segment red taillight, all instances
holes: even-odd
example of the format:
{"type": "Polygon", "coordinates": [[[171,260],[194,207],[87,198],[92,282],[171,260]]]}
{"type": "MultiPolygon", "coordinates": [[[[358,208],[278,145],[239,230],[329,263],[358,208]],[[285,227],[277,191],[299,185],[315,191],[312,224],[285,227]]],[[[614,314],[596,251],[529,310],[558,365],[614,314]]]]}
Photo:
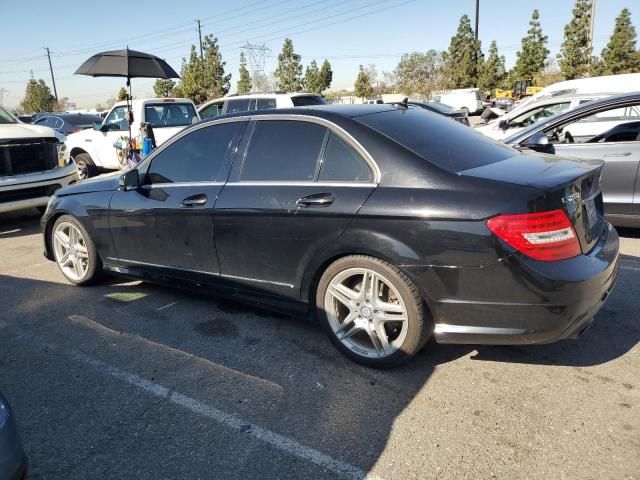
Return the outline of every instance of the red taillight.
{"type": "Polygon", "coordinates": [[[544,261],[562,260],[574,257],[581,253],[581,248],[574,229],[564,210],[554,210],[549,212],[515,215],[501,215],[490,219],[487,223],[489,229],[502,240],[514,248],[532,258],[544,261]]]}

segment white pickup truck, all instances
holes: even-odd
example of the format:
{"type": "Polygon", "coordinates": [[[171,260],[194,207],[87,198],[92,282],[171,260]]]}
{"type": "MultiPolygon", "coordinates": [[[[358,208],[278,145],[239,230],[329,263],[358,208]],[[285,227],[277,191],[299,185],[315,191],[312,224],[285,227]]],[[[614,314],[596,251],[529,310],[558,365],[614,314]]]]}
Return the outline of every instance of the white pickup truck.
{"type": "MultiPolygon", "coordinates": [[[[129,136],[129,127],[127,121],[127,106],[125,101],[114,104],[102,123],[97,123],[94,128],[81,131],[68,136],[66,142],[66,154],[75,161],[80,179],[84,179],[94,176],[102,171],[113,171],[121,168],[117,150],[114,145],[120,138],[129,136]]],[[[200,119],[193,102],[189,99],[173,98],[154,98],[150,99],[135,99],[131,101],[131,108],[133,115],[133,120],[131,124],[131,134],[134,139],[139,136],[141,123],[149,123],[153,129],[156,142],[158,146],[185,127],[200,119]]]]}
{"type": "Polygon", "coordinates": [[[58,189],[78,180],[75,166],[68,158],[64,159],[64,136],[48,127],[26,124],[21,122],[0,106],[0,213],[36,207],[43,210],[52,194],[58,189]]]}

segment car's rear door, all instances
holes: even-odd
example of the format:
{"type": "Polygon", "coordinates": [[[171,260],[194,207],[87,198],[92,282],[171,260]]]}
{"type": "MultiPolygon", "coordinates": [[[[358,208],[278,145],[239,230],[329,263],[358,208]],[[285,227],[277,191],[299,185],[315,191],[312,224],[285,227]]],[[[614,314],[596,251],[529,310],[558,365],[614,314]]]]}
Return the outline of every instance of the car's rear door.
{"type": "Polygon", "coordinates": [[[377,178],[366,154],[352,139],[342,132],[334,131],[329,123],[308,117],[272,115],[256,116],[246,130],[228,182],[222,191],[214,210],[214,228],[222,276],[243,289],[255,289],[262,293],[279,294],[295,298],[299,295],[298,284],[306,265],[314,255],[342,234],[357,211],[376,187],[377,178]]]}
{"type": "Polygon", "coordinates": [[[109,218],[110,230],[118,255],[118,261],[125,266],[172,275],[191,274],[219,274],[219,265],[214,243],[213,226],[213,208],[228,174],[233,153],[245,122],[237,121],[228,121],[222,123],[195,128],[158,151],[142,169],[147,169],[141,187],[130,191],[117,190],[111,201],[109,218]]]}

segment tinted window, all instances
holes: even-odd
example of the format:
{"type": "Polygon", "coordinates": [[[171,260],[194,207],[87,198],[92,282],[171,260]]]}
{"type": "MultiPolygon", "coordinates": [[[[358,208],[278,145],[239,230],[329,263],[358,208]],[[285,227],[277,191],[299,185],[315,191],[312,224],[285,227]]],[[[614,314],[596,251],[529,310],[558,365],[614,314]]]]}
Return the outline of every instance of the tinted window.
{"type": "Polygon", "coordinates": [[[208,118],[219,115],[222,113],[222,104],[213,104],[206,107],[202,110],[201,109],[200,114],[201,118],[208,118]]]}
{"type": "Polygon", "coordinates": [[[368,166],[362,157],[349,145],[337,136],[331,133],[324,154],[319,179],[321,181],[345,181],[368,182],[373,181],[373,176],[368,166]]]}
{"type": "Polygon", "coordinates": [[[149,104],[145,105],[145,121],[155,128],[182,126],[191,125],[193,117],[197,116],[193,104],[189,103],[167,103],[158,104],[149,104]]]}
{"type": "Polygon", "coordinates": [[[276,108],[276,99],[274,98],[258,98],[257,101],[257,105],[256,109],[258,110],[262,110],[267,109],[276,108]]]}
{"type": "Polygon", "coordinates": [[[527,127],[552,116],[558,113],[562,113],[570,108],[570,102],[561,102],[563,103],[552,104],[538,107],[528,111],[512,119],[509,123],[510,126],[515,127],[527,127]]]}
{"type": "Polygon", "coordinates": [[[383,112],[355,117],[354,119],[370,127],[387,136],[432,163],[446,170],[456,172],[497,162],[511,157],[516,154],[513,149],[495,141],[457,122],[452,122],[448,117],[432,115],[420,109],[407,109],[383,112]]]}
{"type": "Polygon", "coordinates": [[[128,125],[125,117],[126,113],[126,106],[118,106],[111,111],[108,116],[106,120],[106,124],[110,130],[128,130],[128,125]]]}
{"type": "Polygon", "coordinates": [[[228,101],[226,113],[240,112],[249,110],[250,104],[250,98],[246,98],[242,99],[234,99],[228,101]]]}
{"type": "Polygon", "coordinates": [[[326,131],[325,127],[314,123],[298,121],[257,121],[253,131],[241,175],[241,180],[250,181],[280,180],[287,181],[313,181],[315,175],[316,167],[326,131]]]}
{"type": "Polygon", "coordinates": [[[302,106],[317,105],[324,105],[328,103],[321,96],[317,95],[308,95],[306,96],[295,96],[291,98],[294,107],[302,106]]]}
{"type": "Polygon", "coordinates": [[[175,142],[156,156],[152,161],[147,175],[150,183],[162,183],[208,181],[215,181],[228,149],[231,143],[238,123],[226,123],[196,130],[175,142]]]}

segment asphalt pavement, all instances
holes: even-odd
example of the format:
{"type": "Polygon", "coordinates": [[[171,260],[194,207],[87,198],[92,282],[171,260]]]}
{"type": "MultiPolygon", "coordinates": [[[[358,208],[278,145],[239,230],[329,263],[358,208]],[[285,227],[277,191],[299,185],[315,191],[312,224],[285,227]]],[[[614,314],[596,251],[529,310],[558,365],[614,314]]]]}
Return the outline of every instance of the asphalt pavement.
{"type": "Polygon", "coordinates": [[[228,301],[111,277],[95,287],[75,287],[65,281],[55,265],[43,258],[37,211],[0,216],[0,388],[13,405],[30,463],[30,478],[37,479],[381,479],[639,479],[640,463],[640,231],[621,230],[623,259],[618,285],[592,328],[579,339],[544,346],[504,347],[438,345],[432,342],[409,364],[393,370],[375,371],[353,364],[334,349],[317,324],[308,319],[270,313],[228,301]]]}

